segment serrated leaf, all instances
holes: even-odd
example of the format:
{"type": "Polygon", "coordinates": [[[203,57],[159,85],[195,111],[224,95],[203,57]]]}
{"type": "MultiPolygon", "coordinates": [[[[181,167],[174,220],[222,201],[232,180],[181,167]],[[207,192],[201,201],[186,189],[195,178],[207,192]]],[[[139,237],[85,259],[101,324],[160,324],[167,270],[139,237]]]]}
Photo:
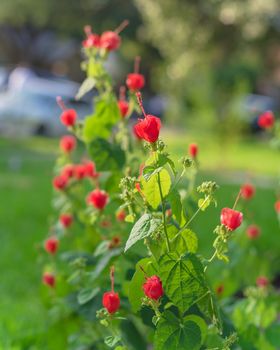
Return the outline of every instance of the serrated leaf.
{"type": "Polygon", "coordinates": [[[155,174],[151,175],[148,181],[147,182],[143,176],[141,178],[141,185],[142,191],[148,203],[155,209],[158,207],[161,202],[160,190],[158,182],[160,181],[162,193],[163,198],[167,196],[169,192],[171,185],[171,179],[169,174],[167,170],[163,169],[160,170],[160,171],[155,174]]]}
{"type": "Polygon", "coordinates": [[[79,304],[82,305],[86,303],[92,299],[99,293],[100,289],[101,288],[98,287],[94,288],[85,288],[79,291],[77,298],[79,304]]]}
{"type": "Polygon", "coordinates": [[[190,315],[183,319],[182,321],[178,319],[169,311],[165,311],[162,315],[162,317],[157,326],[154,342],[155,350],[196,350],[200,349],[205,335],[205,330],[206,326],[203,320],[199,317],[194,315],[190,315]]]}
{"type": "Polygon", "coordinates": [[[186,229],[181,232],[178,233],[178,230],[177,232],[171,240],[171,245],[174,251],[175,250],[179,255],[184,254],[188,252],[192,253],[196,253],[198,246],[198,239],[195,233],[189,229],[186,229]]]}
{"type": "Polygon", "coordinates": [[[160,258],[159,263],[159,274],[162,280],[165,293],[172,302],[184,313],[194,304],[207,293],[207,288],[202,264],[195,254],[189,253],[180,257],[175,253],[167,253],[160,258]]]}
{"type": "Polygon", "coordinates": [[[88,151],[91,157],[95,163],[98,171],[110,171],[118,169],[122,169],[125,163],[125,154],[121,148],[117,145],[109,142],[101,138],[97,138],[91,142],[88,146],[88,151]]]}
{"type": "Polygon", "coordinates": [[[78,100],[84,96],[87,93],[94,88],[95,84],[96,84],[96,80],[94,78],[90,77],[89,77],[85,79],[81,85],[78,92],[75,97],[78,100]]]}
{"type": "Polygon", "coordinates": [[[145,258],[143,259],[142,259],[137,263],[135,272],[129,284],[129,289],[128,298],[132,308],[133,312],[138,312],[136,311],[140,310],[142,301],[140,300],[144,297],[144,293],[142,288],[143,284],[145,281],[145,277],[144,272],[141,270],[140,265],[146,273],[146,274],[150,276],[156,273],[156,270],[153,264],[153,260],[150,258],[145,258]]]}
{"type": "Polygon", "coordinates": [[[124,249],[125,252],[140,240],[144,238],[149,236],[157,230],[161,224],[161,220],[159,219],[154,218],[151,214],[144,214],[135,224],[132,229],[130,233],[130,235],[126,243],[125,250],[124,249]]]}

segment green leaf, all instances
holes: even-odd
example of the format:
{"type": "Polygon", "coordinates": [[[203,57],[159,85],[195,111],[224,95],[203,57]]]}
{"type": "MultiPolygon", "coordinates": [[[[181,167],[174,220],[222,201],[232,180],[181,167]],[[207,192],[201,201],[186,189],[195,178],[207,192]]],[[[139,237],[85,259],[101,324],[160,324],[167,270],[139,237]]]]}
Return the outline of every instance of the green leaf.
{"type": "Polygon", "coordinates": [[[154,218],[151,214],[144,214],[135,224],[132,229],[130,233],[130,235],[126,243],[125,250],[124,249],[125,252],[140,240],[144,238],[149,236],[157,230],[161,224],[161,220],[159,219],[154,218]]]}
{"type": "Polygon", "coordinates": [[[211,203],[211,199],[209,197],[206,201],[205,198],[202,198],[198,200],[198,207],[203,211],[205,211],[207,208],[211,203]]]}
{"type": "Polygon", "coordinates": [[[184,254],[188,252],[192,253],[196,253],[198,246],[198,239],[195,233],[189,229],[186,229],[181,232],[176,234],[171,241],[171,245],[173,250],[174,250],[180,255],[184,254]]]}
{"type": "Polygon", "coordinates": [[[278,324],[274,324],[267,329],[265,330],[265,334],[266,338],[269,342],[269,343],[277,348],[278,345],[279,347],[280,341],[280,323],[278,324]]]}
{"type": "Polygon", "coordinates": [[[96,84],[96,80],[94,78],[90,77],[89,77],[85,79],[81,85],[77,94],[75,97],[78,100],[84,96],[87,93],[94,88],[95,84],[96,84]]]}
{"type": "Polygon", "coordinates": [[[172,211],[172,215],[174,215],[178,223],[181,224],[182,216],[182,205],[180,193],[175,189],[171,189],[173,190],[169,193],[168,198],[167,198],[170,203],[170,204],[172,211]]]}
{"type": "Polygon", "coordinates": [[[190,253],[180,257],[175,253],[169,253],[162,256],[159,261],[159,273],[162,280],[165,293],[172,302],[184,313],[194,304],[207,293],[207,289],[202,264],[195,254],[190,253]]]}
{"type": "Polygon", "coordinates": [[[210,289],[207,294],[202,298],[198,301],[198,306],[202,313],[211,320],[211,321],[217,328],[221,333],[222,329],[222,322],[218,307],[217,306],[216,299],[212,293],[210,289]]]}
{"type": "Polygon", "coordinates": [[[140,265],[146,273],[146,274],[150,276],[156,273],[156,271],[152,258],[145,258],[143,259],[142,259],[137,263],[135,272],[129,284],[129,289],[128,298],[132,308],[133,312],[137,312],[141,307],[141,300],[144,296],[144,293],[142,288],[143,284],[145,281],[145,277],[144,272],[141,270],[140,265]]]}
{"type": "Polygon", "coordinates": [[[95,163],[98,171],[110,171],[120,169],[124,166],[125,162],[125,154],[119,146],[115,144],[111,144],[111,143],[101,138],[97,138],[88,145],[88,151],[91,157],[95,163]]]}
{"type": "Polygon", "coordinates": [[[150,176],[148,181],[147,182],[143,176],[141,178],[141,187],[145,197],[148,203],[155,209],[158,207],[161,202],[160,191],[158,183],[158,181],[160,181],[162,192],[162,194],[163,198],[167,196],[169,192],[171,185],[171,179],[169,174],[167,170],[163,169],[160,170],[160,171],[150,176]]]}
{"type": "Polygon", "coordinates": [[[111,348],[117,345],[117,343],[122,339],[118,336],[107,336],[104,340],[105,344],[111,348]]]}
{"type": "Polygon", "coordinates": [[[194,315],[190,315],[183,319],[182,321],[178,319],[169,311],[165,311],[162,316],[162,317],[157,326],[154,342],[155,350],[196,350],[200,349],[203,343],[205,335],[206,329],[206,325],[202,318],[194,315]]]}
{"type": "Polygon", "coordinates": [[[87,117],[84,122],[83,135],[84,140],[88,143],[96,138],[106,138],[111,135],[112,128],[120,119],[120,114],[115,97],[111,94],[105,96],[107,97],[97,100],[95,107],[95,111],[93,115],[87,117]]]}
{"type": "Polygon", "coordinates": [[[99,293],[100,289],[101,288],[97,287],[95,288],[85,288],[79,291],[77,298],[79,304],[82,305],[86,303],[92,299],[99,293]]]}
{"type": "Polygon", "coordinates": [[[162,167],[156,168],[155,168],[151,165],[147,166],[143,169],[143,176],[146,181],[150,181],[149,180],[151,177],[152,176],[158,173],[163,169],[162,167]]]}

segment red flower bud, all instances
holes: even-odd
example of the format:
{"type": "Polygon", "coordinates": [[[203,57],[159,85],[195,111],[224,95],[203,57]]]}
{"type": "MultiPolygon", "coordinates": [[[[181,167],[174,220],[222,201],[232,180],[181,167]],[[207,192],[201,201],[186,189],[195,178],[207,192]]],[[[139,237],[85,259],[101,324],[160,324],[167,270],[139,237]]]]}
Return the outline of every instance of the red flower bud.
{"type": "Polygon", "coordinates": [[[106,308],[109,313],[112,314],[116,312],[119,309],[120,305],[120,299],[118,293],[115,293],[114,288],[114,267],[111,267],[110,271],[111,287],[111,291],[106,292],[103,294],[103,298],[102,302],[105,309],[106,308]]]}
{"type": "Polygon", "coordinates": [[[75,137],[74,137],[70,135],[65,135],[67,136],[63,136],[60,141],[60,149],[65,153],[69,153],[73,151],[75,149],[76,145],[76,141],[75,137]]]}
{"type": "Polygon", "coordinates": [[[241,224],[243,219],[243,215],[241,212],[234,210],[230,208],[223,208],[221,212],[221,218],[220,216],[221,223],[227,227],[227,229],[232,231],[238,228],[241,224]]]}
{"type": "Polygon", "coordinates": [[[67,214],[67,213],[65,214],[61,214],[59,219],[61,224],[64,228],[67,228],[71,226],[73,222],[73,216],[71,214],[67,214]]]}
{"type": "Polygon", "coordinates": [[[75,170],[75,166],[73,164],[69,164],[65,166],[64,167],[62,170],[61,175],[67,177],[69,179],[73,177],[74,175],[75,170]]]}
{"type": "Polygon", "coordinates": [[[53,187],[57,190],[64,190],[66,187],[68,183],[68,178],[64,175],[58,175],[60,176],[56,176],[53,180],[53,187]]]}
{"type": "Polygon", "coordinates": [[[172,215],[172,209],[170,208],[166,210],[165,214],[169,219],[172,215]]]}
{"type": "Polygon", "coordinates": [[[140,67],[140,63],[141,59],[138,55],[135,59],[134,68],[134,72],[127,75],[126,84],[129,90],[134,92],[138,91],[144,87],[145,83],[145,77],[141,74],[139,73],[140,67]]]}
{"type": "Polygon", "coordinates": [[[96,179],[97,178],[98,178],[100,174],[97,172],[96,171],[95,163],[91,161],[88,161],[84,163],[84,167],[86,176],[92,178],[96,179]]]}
{"type": "Polygon", "coordinates": [[[248,183],[249,184],[245,184],[241,187],[240,192],[241,190],[241,197],[246,200],[249,200],[254,196],[255,192],[255,187],[252,185],[248,183]]]}
{"type": "Polygon", "coordinates": [[[97,189],[96,189],[90,193],[89,194],[87,198],[87,202],[92,205],[97,209],[102,210],[107,205],[109,197],[107,193],[104,191],[97,189]]]}
{"type": "Polygon", "coordinates": [[[259,276],[256,281],[257,286],[261,288],[267,287],[269,283],[269,279],[268,281],[267,277],[263,276],[259,276]]]}
{"type": "Polygon", "coordinates": [[[120,113],[123,119],[124,118],[128,115],[127,114],[129,109],[129,105],[127,101],[121,100],[118,101],[118,106],[120,113]]]}
{"type": "Polygon", "coordinates": [[[279,213],[280,215],[280,200],[279,200],[275,202],[275,209],[276,213],[279,213]]]}
{"type": "Polygon", "coordinates": [[[56,280],[54,275],[50,273],[46,272],[43,275],[42,280],[44,284],[49,286],[53,288],[54,287],[55,287],[56,280]]]}
{"type": "Polygon", "coordinates": [[[248,227],[246,231],[246,235],[247,233],[248,238],[253,239],[257,238],[257,236],[258,238],[261,232],[260,229],[257,225],[251,225],[249,226],[248,227]]]}
{"type": "Polygon", "coordinates": [[[221,284],[217,286],[216,289],[216,294],[219,296],[223,294],[224,290],[224,286],[225,285],[221,284]]]}
{"type": "Polygon", "coordinates": [[[109,51],[117,50],[119,47],[121,43],[121,37],[116,33],[112,31],[107,31],[103,33],[100,38],[100,47],[108,50],[109,51]]]}
{"type": "Polygon", "coordinates": [[[146,115],[146,114],[143,107],[141,95],[139,92],[136,94],[138,101],[139,105],[143,113],[145,118],[143,119],[139,119],[138,123],[134,126],[134,130],[140,139],[144,139],[148,142],[153,143],[157,141],[158,139],[159,134],[161,126],[161,122],[160,119],[152,115],[146,115]]]}
{"type": "Polygon", "coordinates": [[[81,180],[86,177],[86,174],[87,170],[84,164],[77,164],[76,166],[75,164],[74,173],[75,177],[77,180],[81,180]]]}
{"type": "Polygon", "coordinates": [[[73,109],[68,109],[64,111],[63,111],[60,117],[61,123],[67,127],[69,127],[74,126],[77,118],[77,114],[75,110],[73,109]]]}
{"type": "Polygon", "coordinates": [[[274,114],[270,111],[267,111],[265,112],[259,116],[258,121],[258,123],[259,127],[263,129],[272,128],[274,124],[275,120],[274,114]]]}
{"type": "Polygon", "coordinates": [[[106,292],[103,294],[103,298],[102,302],[105,309],[106,308],[109,313],[112,314],[116,312],[119,309],[120,305],[120,299],[118,293],[112,292],[114,291],[108,291],[110,292],[106,292]]]}
{"type": "Polygon", "coordinates": [[[125,219],[126,215],[126,211],[124,209],[120,209],[122,210],[117,211],[116,216],[117,220],[121,222],[123,222],[125,219]]]}
{"type": "Polygon", "coordinates": [[[189,145],[189,154],[192,158],[196,158],[196,157],[198,153],[198,148],[197,144],[193,143],[189,145]]]}
{"type": "Polygon", "coordinates": [[[48,252],[50,254],[54,255],[57,251],[59,243],[59,242],[55,237],[52,237],[48,238],[45,242],[44,246],[47,253],[48,252]]]}
{"type": "Polygon", "coordinates": [[[133,91],[133,92],[141,90],[145,85],[145,78],[142,74],[136,73],[129,73],[126,80],[126,84],[129,90],[133,91]]]}
{"type": "Polygon", "coordinates": [[[56,101],[57,99],[57,103],[62,110],[63,111],[60,117],[61,123],[67,127],[71,127],[75,125],[77,117],[77,114],[75,110],[73,109],[67,109],[61,97],[59,96],[57,96],[56,101]]]}
{"type": "Polygon", "coordinates": [[[128,21],[126,20],[121,23],[121,25],[114,31],[107,31],[102,34],[100,38],[100,47],[109,50],[107,51],[112,51],[118,49],[121,43],[121,38],[119,35],[120,32],[128,25],[128,21]]]}
{"type": "Polygon", "coordinates": [[[108,246],[109,249],[111,249],[115,248],[119,246],[121,242],[121,240],[119,236],[116,236],[112,237],[112,238],[108,246]]]}
{"type": "Polygon", "coordinates": [[[88,25],[84,27],[84,30],[87,37],[82,43],[82,45],[84,48],[88,48],[99,47],[100,45],[100,36],[92,32],[91,26],[88,25]]]}
{"type": "Polygon", "coordinates": [[[154,276],[147,278],[146,277],[146,281],[143,285],[143,290],[146,296],[151,299],[156,300],[157,300],[163,296],[164,292],[162,287],[162,283],[159,277],[155,275],[154,276]]]}

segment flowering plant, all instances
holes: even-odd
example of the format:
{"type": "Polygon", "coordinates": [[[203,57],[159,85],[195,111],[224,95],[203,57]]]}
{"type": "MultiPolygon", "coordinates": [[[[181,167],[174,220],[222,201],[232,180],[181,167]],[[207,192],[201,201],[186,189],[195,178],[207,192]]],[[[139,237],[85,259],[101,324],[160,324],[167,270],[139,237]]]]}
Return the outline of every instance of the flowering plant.
{"type": "MultiPolygon", "coordinates": [[[[78,99],[94,88],[97,92],[94,98],[94,112],[83,120],[58,97],[57,101],[62,110],[60,121],[72,135],[65,135],[60,142],[60,154],[54,170],[54,219],[47,238],[43,246],[50,259],[44,264],[43,281],[51,290],[52,315],[57,320],[72,320],[75,326],[68,343],[70,349],[84,348],[125,350],[132,349],[145,349],[152,343],[155,350],[178,349],[229,349],[237,342],[238,324],[238,311],[234,311],[237,326],[225,327],[228,321],[217,299],[222,294],[224,286],[220,285],[216,292],[209,281],[208,268],[217,260],[228,262],[230,245],[243,221],[242,210],[236,210],[240,197],[246,201],[254,195],[254,188],[247,185],[242,187],[234,204],[222,209],[214,229],[215,237],[212,255],[205,257],[198,254],[198,238],[191,226],[194,220],[211,205],[217,205],[215,196],[218,186],[214,181],[206,181],[195,187],[198,164],[199,149],[196,144],[189,145],[189,153],[177,162],[168,154],[166,145],[160,137],[162,122],[158,117],[146,113],[140,91],[145,85],[145,77],[139,73],[140,58],[136,58],[134,72],[127,75],[128,97],[123,86],[118,99],[115,95],[111,79],[104,66],[110,52],[119,48],[121,41],[120,34],[127,24],[126,20],[114,31],[107,31],[100,36],[92,32],[89,26],[85,27],[86,38],[82,44],[85,57],[82,67],[86,72],[87,76],[78,93],[78,99]],[[132,128],[129,121],[134,112],[143,115],[132,128]],[[187,185],[187,191],[180,190],[187,185]]],[[[263,301],[268,292],[268,282],[263,278],[257,281],[258,288],[248,290],[246,302],[251,303],[251,298],[263,301]]],[[[252,225],[247,235],[251,238],[256,238],[260,232],[252,225]]],[[[271,117],[266,117],[262,124],[271,124],[271,117]]],[[[269,325],[276,319],[274,314],[269,325]]]]}

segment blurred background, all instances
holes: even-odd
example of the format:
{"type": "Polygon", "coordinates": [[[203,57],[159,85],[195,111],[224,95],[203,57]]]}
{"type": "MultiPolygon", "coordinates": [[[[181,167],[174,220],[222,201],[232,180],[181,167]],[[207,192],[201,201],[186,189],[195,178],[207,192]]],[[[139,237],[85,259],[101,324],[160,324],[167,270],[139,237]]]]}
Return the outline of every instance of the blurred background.
{"type": "MultiPolygon", "coordinates": [[[[203,178],[216,179],[222,188],[219,192],[219,208],[209,212],[205,225],[196,229],[209,233],[216,224],[220,206],[232,203],[240,184],[247,181],[254,183],[259,190],[252,203],[257,223],[263,228],[259,246],[272,247],[279,252],[279,226],[273,207],[277,191],[279,170],[279,154],[276,149],[270,148],[267,137],[258,129],[256,118],[263,111],[272,109],[278,117],[280,105],[280,4],[278,0],[128,0],[47,0],[0,0],[0,132],[1,136],[0,183],[2,203],[0,211],[1,225],[0,265],[2,269],[0,289],[0,349],[33,349],[28,344],[43,341],[47,349],[56,349],[51,342],[63,349],[66,335],[61,324],[59,331],[48,319],[40,297],[41,289],[40,272],[36,264],[38,245],[45,235],[51,204],[51,175],[58,144],[57,138],[63,131],[59,123],[59,111],[54,98],[60,94],[68,106],[76,107],[81,118],[91,111],[91,98],[86,98],[78,102],[74,98],[85,74],[80,70],[81,42],[84,38],[83,27],[89,23],[98,34],[107,29],[114,29],[126,18],[131,24],[121,34],[123,42],[120,50],[110,56],[108,67],[116,81],[116,89],[122,84],[127,73],[132,72],[134,56],[142,56],[141,71],[147,78],[147,86],[144,93],[148,111],[162,117],[169,128],[163,131],[170,151],[178,157],[186,154],[189,142],[197,142],[200,148],[200,160],[203,178]]],[[[205,240],[205,247],[209,246],[213,238],[211,234],[205,240]]]]}

